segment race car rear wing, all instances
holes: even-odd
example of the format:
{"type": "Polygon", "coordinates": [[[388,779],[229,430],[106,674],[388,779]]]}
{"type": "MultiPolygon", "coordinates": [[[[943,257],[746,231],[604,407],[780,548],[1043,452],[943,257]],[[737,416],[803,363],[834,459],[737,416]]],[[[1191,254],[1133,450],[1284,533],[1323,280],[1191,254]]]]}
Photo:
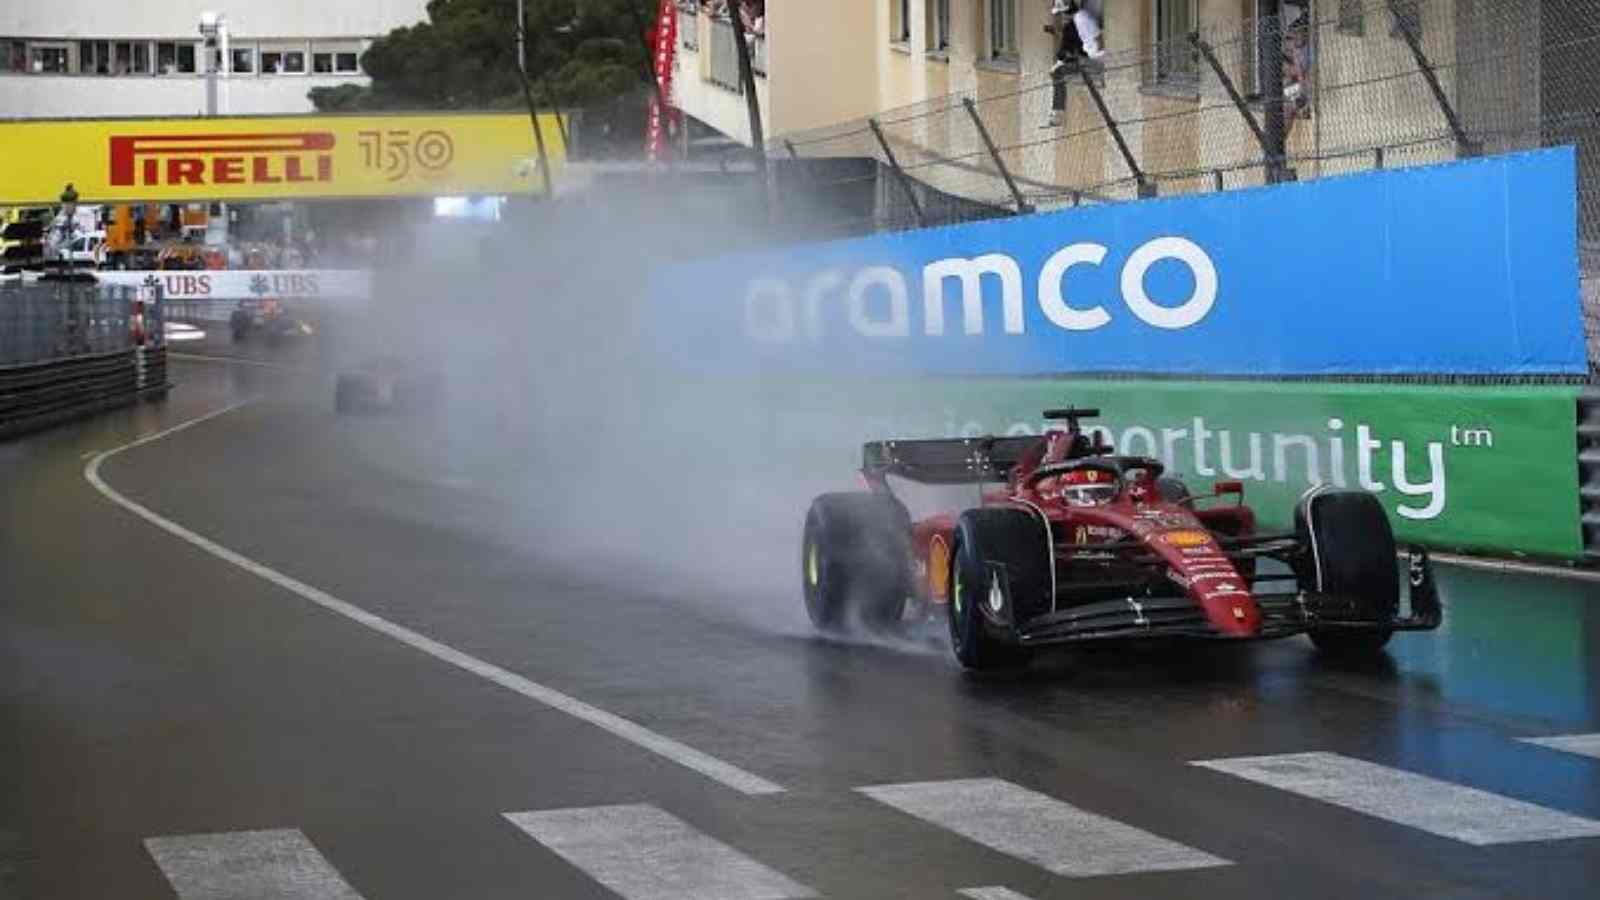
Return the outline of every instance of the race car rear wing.
{"type": "Polygon", "coordinates": [[[882,484],[885,476],[893,475],[924,484],[960,484],[987,481],[1003,481],[1026,453],[1043,439],[1037,436],[999,437],[984,436],[969,438],[882,441],[863,444],[862,474],[870,483],[882,484]]]}

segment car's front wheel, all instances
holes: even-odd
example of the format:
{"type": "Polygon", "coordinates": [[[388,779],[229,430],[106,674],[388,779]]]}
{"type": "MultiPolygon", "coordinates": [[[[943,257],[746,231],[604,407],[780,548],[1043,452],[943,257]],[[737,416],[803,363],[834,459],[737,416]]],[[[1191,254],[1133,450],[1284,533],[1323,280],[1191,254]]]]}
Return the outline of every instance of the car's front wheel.
{"type": "Polygon", "coordinates": [[[1326,490],[1309,495],[1296,510],[1296,529],[1302,544],[1310,549],[1310,555],[1299,571],[1301,587],[1327,598],[1318,608],[1319,617],[1344,624],[1314,628],[1308,635],[1319,651],[1331,656],[1364,656],[1376,654],[1389,642],[1400,596],[1400,577],[1396,544],[1388,518],[1377,498],[1367,492],[1326,490]]]}
{"type": "Polygon", "coordinates": [[[1018,625],[1045,610],[1048,602],[1052,553],[1046,529],[1033,513],[1015,508],[984,508],[965,511],[958,520],[950,559],[950,584],[949,624],[952,649],[964,668],[979,670],[1016,666],[1027,662],[1028,652],[1018,641],[1018,625]]]}

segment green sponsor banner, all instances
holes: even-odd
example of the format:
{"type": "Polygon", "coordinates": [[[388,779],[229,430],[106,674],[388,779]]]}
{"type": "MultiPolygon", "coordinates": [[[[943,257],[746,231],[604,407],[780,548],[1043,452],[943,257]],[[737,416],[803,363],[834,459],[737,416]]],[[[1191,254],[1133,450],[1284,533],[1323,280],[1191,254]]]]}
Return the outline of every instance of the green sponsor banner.
{"type": "Polygon", "coordinates": [[[1366,489],[1380,497],[1400,538],[1439,547],[1566,557],[1582,554],[1575,441],[1577,388],[1562,386],[1413,386],[1386,384],[1084,380],[954,379],[850,384],[765,380],[762,391],[777,451],[819,451],[841,464],[847,451],[855,465],[861,439],[1039,433],[1045,426],[1039,411],[1068,403],[1102,409],[1096,425],[1119,452],[1158,457],[1200,492],[1217,480],[1239,480],[1266,527],[1287,527],[1296,498],[1313,483],[1366,489]]]}

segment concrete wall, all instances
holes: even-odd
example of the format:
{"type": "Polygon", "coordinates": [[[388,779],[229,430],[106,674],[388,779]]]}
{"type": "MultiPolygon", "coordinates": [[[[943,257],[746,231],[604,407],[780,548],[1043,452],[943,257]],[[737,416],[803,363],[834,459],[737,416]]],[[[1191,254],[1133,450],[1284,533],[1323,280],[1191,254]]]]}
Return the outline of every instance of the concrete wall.
{"type": "MultiPolygon", "coordinates": [[[[166,115],[201,115],[205,108],[204,78],[198,76],[116,77],[61,75],[0,75],[0,118],[145,116],[166,115]]],[[[228,111],[233,114],[301,113],[314,111],[307,94],[314,87],[367,82],[364,77],[319,75],[230,79],[228,111]]]]}
{"type": "Polygon", "coordinates": [[[778,133],[818,127],[870,114],[879,108],[877,61],[879,8],[883,0],[810,0],[804,3],[775,1],[767,4],[767,27],[773,127],[778,133]]]}
{"type": "Polygon", "coordinates": [[[232,33],[246,38],[289,37],[379,36],[398,26],[413,24],[426,18],[426,0],[273,0],[231,4],[217,0],[5,0],[0,3],[0,37],[169,38],[196,35],[200,13],[208,9],[226,12],[232,33]]]}

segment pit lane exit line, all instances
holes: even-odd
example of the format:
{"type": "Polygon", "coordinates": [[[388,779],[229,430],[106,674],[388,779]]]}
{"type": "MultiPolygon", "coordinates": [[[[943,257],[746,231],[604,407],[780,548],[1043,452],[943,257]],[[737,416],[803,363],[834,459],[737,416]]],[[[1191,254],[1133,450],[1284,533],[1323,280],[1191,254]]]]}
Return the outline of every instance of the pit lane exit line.
{"type": "Polygon", "coordinates": [[[105,498],[162,530],[210,554],[329,611],[550,708],[589,723],[617,737],[749,796],[782,793],[783,787],[614,714],[462,652],[317,589],[221,545],[134,502],[110,487],[98,473],[102,464],[116,454],[154,442],[246,406],[254,400],[235,403],[135,441],[95,454],[84,468],[84,478],[105,498]]]}

